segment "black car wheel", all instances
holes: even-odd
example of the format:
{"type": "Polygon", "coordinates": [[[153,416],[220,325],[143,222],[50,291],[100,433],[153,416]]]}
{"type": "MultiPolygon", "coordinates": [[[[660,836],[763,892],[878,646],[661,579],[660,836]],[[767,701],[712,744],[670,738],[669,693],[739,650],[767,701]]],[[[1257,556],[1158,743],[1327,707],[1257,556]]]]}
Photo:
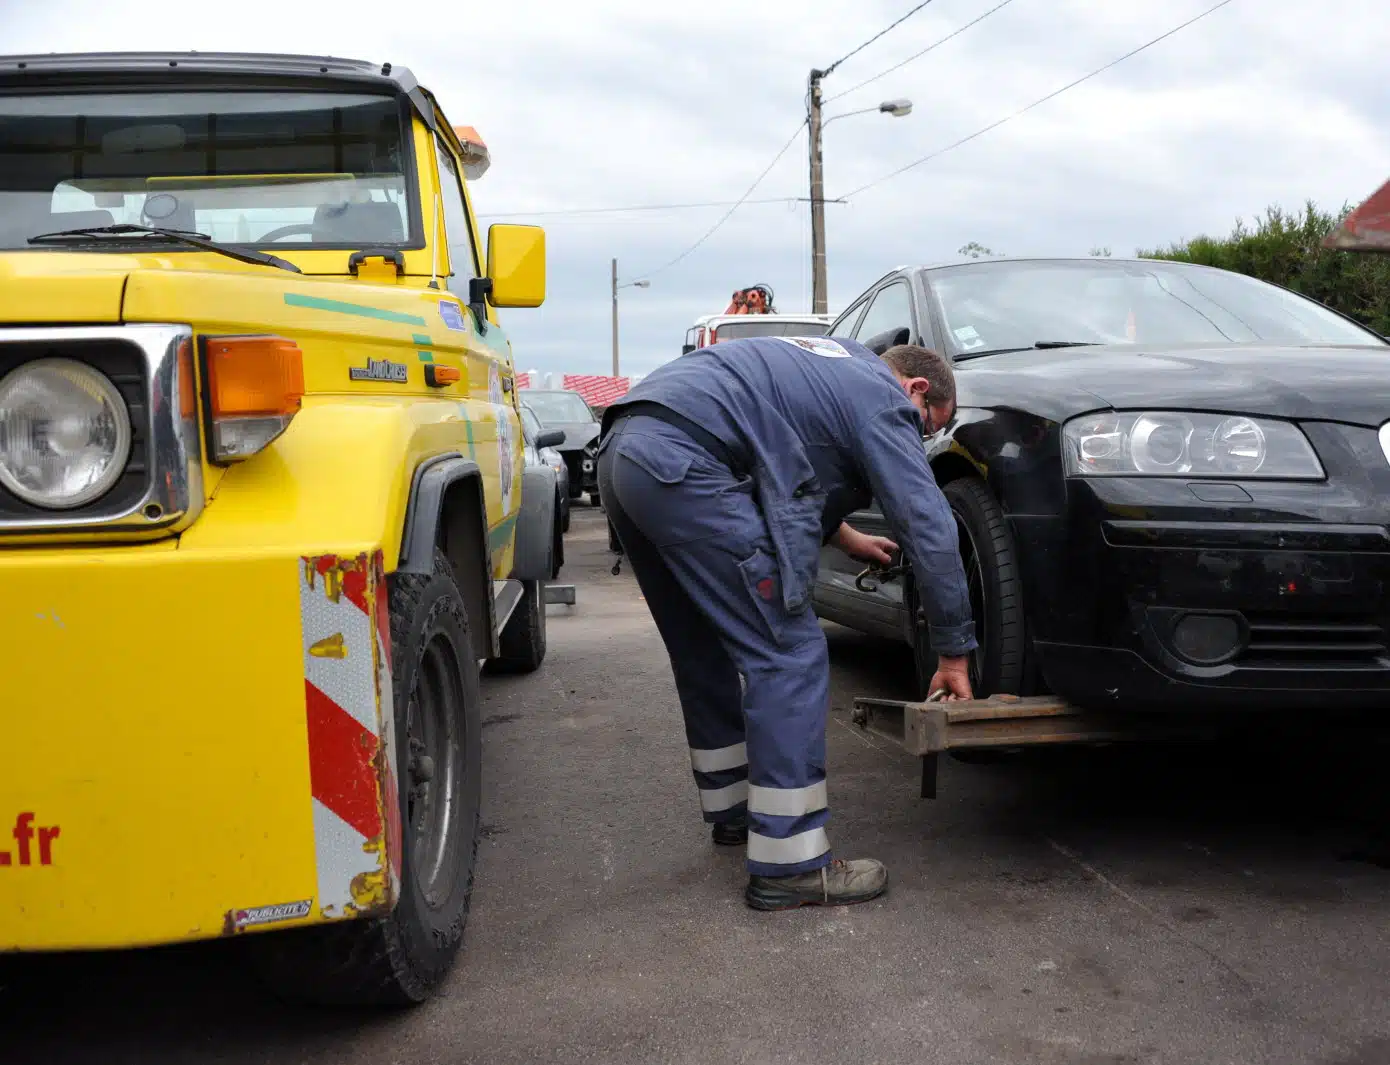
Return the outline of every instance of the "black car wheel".
{"type": "MultiPolygon", "coordinates": [[[[1000,693],[1024,694],[1026,640],[1021,581],[1012,537],[999,505],[981,480],[962,478],[949,482],[943,490],[956,522],[962,559],[976,632],[977,648],[970,653],[968,666],[972,690],[977,699],[1000,693]]],[[[926,644],[926,630],[915,626],[914,653],[920,697],[930,694],[925,689],[936,669],[936,657],[926,644]]],[[[918,609],[915,592],[909,604],[915,618],[918,609]]]]}
{"type": "Polygon", "coordinates": [[[547,647],[545,593],[543,580],[525,581],[522,597],[502,631],[499,640],[500,656],[488,660],[486,667],[489,673],[529,673],[539,669],[545,658],[547,647]]]}
{"type": "Polygon", "coordinates": [[[600,493],[596,490],[588,492],[589,503],[594,507],[601,507],[601,502],[600,493]]]}
{"type": "Polygon", "coordinates": [[[469,911],[479,835],[481,794],[481,693],[466,609],[447,560],[437,552],[432,575],[397,574],[390,577],[389,598],[400,812],[403,831],[400,897],[390,914],[256,937],[250,943],[264,979],[280,995],[291,1000],[337,1005],[410,1005],[427,999],[448,974],[461,944],[469,911]]]}

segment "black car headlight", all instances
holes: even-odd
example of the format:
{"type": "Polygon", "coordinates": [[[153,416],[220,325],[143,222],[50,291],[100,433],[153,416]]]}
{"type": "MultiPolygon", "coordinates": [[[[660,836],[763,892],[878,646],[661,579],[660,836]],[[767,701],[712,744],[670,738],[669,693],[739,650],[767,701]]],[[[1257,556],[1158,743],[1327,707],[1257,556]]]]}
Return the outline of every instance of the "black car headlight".
{"type": "Polygon", "coordinates": [[[1067,474],[1083,476],[1165,476],[1283,479],[1324,479],[1325,473],[1311,445],[1302,432],[1291,423],[1239,415],[1148,411],[1095,413],[1073,419],[1062,428],[1067,474]]]}

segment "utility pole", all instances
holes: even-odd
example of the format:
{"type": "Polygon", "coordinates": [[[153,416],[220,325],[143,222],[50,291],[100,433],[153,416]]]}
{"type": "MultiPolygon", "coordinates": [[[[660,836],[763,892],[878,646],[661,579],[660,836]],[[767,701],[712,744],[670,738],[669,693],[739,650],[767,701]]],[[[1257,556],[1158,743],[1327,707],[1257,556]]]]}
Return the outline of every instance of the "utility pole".
{"type": "Polygon", "coordinates": [[[618,292],[618,266],[616,258],[613,258],[611,263],[612,327],[612,376],[619,377],[618,292]]]}
{"type": "Polygon", "coordinates": [[[812,314],[826,314],[828,305],[824,213],[824,196],[822,146],[822,108],[821,81],[825,72],[812,68],[809,79],[809,109],[808,113],[811,223],[812,231],[812,289],[813,303],[812,314]]]}

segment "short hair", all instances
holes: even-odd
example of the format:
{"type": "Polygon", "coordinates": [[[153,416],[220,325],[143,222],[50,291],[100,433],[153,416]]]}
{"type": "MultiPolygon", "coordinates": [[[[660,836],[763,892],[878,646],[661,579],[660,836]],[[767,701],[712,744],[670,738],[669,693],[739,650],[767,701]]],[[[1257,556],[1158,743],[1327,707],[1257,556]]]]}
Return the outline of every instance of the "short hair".
{"type": "Polygon", "coordinates": [[[925,378],[929,384],[928,402],[934,404],[955,403],[956,393],[954,374],[949,360],[936,352],[924,347],[908,344],[900,344],[887,349],[881,356],[884,362],[900,376],[908,378],[925,378]]]}

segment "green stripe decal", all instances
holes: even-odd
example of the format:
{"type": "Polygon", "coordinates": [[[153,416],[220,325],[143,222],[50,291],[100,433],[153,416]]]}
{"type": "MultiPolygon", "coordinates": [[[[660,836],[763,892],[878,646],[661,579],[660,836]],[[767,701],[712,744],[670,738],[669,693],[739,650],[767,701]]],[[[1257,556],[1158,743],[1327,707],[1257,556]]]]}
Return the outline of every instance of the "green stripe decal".
{"type": "Polygon", "coordinates": [[[418,351],[417,353],[419,361],[426,363],[433,363],[433,356],[431,352],[427,351],[418,351]]]}
{"type": "Polygon", "coordinates": [[[465,430],[469,453],[470,460],[476,461],[476,454],[472,423],[469,419],[465,410],[465,417],[463,422],[465,430]]]}
{"type": "Polygon", "coordinates": [[[489,531],[489,546],[491,551],[495,552],[501,550],[506,544],[516,523],[516,515],[511,515],[489,531]]]}
{"type": "Polygon", "coordinates": [[[421,347],[432,347],[433,343],[431,339],[428,335],[420,334],[412,334],[412,343],[421,347]]]}
{"type": "Polygon", "coordinates": [[[284,294],[284,301],[287,305],[314,309],[402,324],[425,326],[427,321],[421,316],[402,313],[364,305],[310,296],[292,292],[284,294]]]}

